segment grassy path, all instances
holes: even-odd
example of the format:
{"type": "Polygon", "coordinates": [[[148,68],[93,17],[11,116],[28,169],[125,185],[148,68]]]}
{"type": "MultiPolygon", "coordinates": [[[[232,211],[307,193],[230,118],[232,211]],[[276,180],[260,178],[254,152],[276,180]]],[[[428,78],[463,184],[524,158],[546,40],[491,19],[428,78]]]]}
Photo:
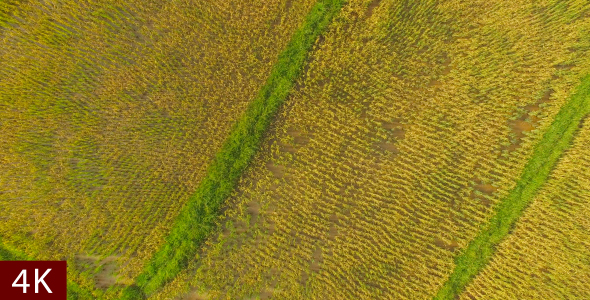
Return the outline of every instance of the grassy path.
{"type": "Polygon", "coordinates": [[[211,232],[220,207],[224,200],[229,197],[242,173],[251,161],[259,147],[263,136],[278,108],[287,97],[295,81],[300,74],[307,59],[307,55],[314,43],[343,5],[346,0],[318,0],[279,58],[264,86],[238,122],[234,126],[229,137],[214,159],[200,185],[181,212],[163,246],[154,256],[136,280],[137,285],[129,287],[124,291],[123,299],[137,299],[146,297],[171,280],[186,266],[190,258],[194,257],[203,242],[211,232]]]}
{"type": "Polygon", "coordinates": [[[516,186],[505,199],[500,202],[496,213],[480,233],[455,260],[455,269],[447,281],[433,299],[453,299],[462,292],[465,287],[483,268],[493,255],[495,248],[509,233],[527,206],[547,179],[562,154],[570,145],[582,119],[590,112],[590,75],[583,78],[576,91],[562,108],[540,142],[536,145],[532,157],[526,165],[516,186]]]}

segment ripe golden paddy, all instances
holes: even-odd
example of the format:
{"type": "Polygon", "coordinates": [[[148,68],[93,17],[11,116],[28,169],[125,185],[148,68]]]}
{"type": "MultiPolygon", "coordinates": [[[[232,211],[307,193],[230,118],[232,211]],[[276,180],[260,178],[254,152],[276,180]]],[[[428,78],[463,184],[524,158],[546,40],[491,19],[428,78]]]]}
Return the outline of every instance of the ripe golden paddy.
{"type": "Polygon", "coordinates": [[[163,299],[178,296],[212,299],[270,298],[281,299],[426,299],[434,296],[453,270],[453,259],[477,234],[479,228],[493,215],[495,205],[513,188],[535,145],[579,82],[581,73],[589,68],[587,34],[590,21],[581,11],[589,9],[583,1],[556,2],[502,1],[383,1],[350,1],[310,55],[310,65],[273,125],[258,157],[243,177],[232,198],[228,201],[217,233],[185,272],[154,298],[163,299]]]}
{"type": "Polygon", "coordinates": [[[132,283],[144,264],[161,245],[180,209],[199,184],[211,159],[228,135],[232,125],[259,91],[279,54],[312,6],[314,1],[50,1],[10,3],[11,17],[0,22],[0,181],[0,237],[36,259],[67,259],[71,267],[83,273],[77,280],[87,287],[107,288],[115,283],[124,285],[132,283]],[[94,270],[102,264],[102,271],[94,270]]]}
{"type": "MultiPolygon", "coordinates": [[[[306,67],[263,139],[261,147],[222,209],[214,231],[183,272],[158,291],[183,265],[146,272],[159,279],[149,283],[149,299],[423,299],[434,297],[454,271],[454,259],[475,239],[519,181],[539,142],[590,67],[590,2],[579,0],[506,1],[502,0],[349,0],[309,52],[306,67]]],[[[0,5],[0,241],[36,259],[68,259],[70,279],[92,292],[95,298],[119,298],[122,287],[138,284],[137,275],[164,243],[179,213],[204,177],[211,162],[250,103],[263,88],[279,54],[302,24],[313,6],[321,17],[323,4],[310,0],[188,1],[43,1],[39,3],[4,1],[0,5]]],[[[587,117],[573,144],[490,261],[461,294],[460,298],[546,299],[588,296],[587,189],[589,126],[587,117]]],[[[192,224],[188,216],[178,228],[205,228],[209,224],[192,224]]],[[[278,74],[273,84],[287,92],[285,77],[278,74]]],[[[287,64],[276,73],[296,74],[287,64]]],[[[268,111],[263,96],[258,111],[268,111]]],[[[305,52],[300,45],[298,54],[302,62],[305,52]]],[[[172,264],[162,258],[156,266],[172,264]]]]}
{"type": "Polygon", "coordinates": [[[586,118],[571,148],[567,151],[553,171],[550,178],[518,222],[515,229],[498,248],[492,260],[467,288],[461,296],[462,299],[585,299],[590,297],[590,244],[588,238],[590,231],[588,216],[590,212],[590,161],[589,157],[590,133],[590,119],[586,118]]]}

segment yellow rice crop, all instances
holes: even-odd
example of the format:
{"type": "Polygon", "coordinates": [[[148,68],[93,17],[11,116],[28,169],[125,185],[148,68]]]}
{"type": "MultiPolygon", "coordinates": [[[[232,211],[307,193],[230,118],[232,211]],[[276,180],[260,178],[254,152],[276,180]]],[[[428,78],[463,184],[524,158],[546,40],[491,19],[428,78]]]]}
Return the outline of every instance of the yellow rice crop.
{"type": "Polygon", "coordinates": [[[499,245],[494,256],[490,262],[461,295],[462,299],[590,299],[590,224],[588,217],[590,213],[590,135],[590,119],[586,119],[572,146],[564,155],[548,180],[531,205],[525,212],[510,235],[499,245]]]}
{"type": "Polygon", "coordinates": [[[115,268],[120,283],[131,283],[146,261],[163,242],[168,230],[180,209],[199,183],[211,159],[228,135],[232,125],[259,91],[279,53],[303,20],[314,1],[273,0],[225,1],[192,0],[182,1],[60,1],[23,1],[13,6],[13,16],[0,23],[0,85],[0,238],[38,259],[68,259],[71,265],[80,267],[89,260],[119,265],[121,269],[115,268]]]}
{"type": "Polygon", "coordinates": [[[590,65],[588,58],[589,5],[584,1],[417,1],[359,1],[350,1],[314,50],[306,76],[300,80],[275,123],[254,163],[244,175],[234,195],[227,204],[218,232],[186,271],[154,298],[165,299],[188,293],[212,299],[236,299],[273,296],[278,299],[421,299],[433,297],[453,270],[453,257],[478,233],[478,229],[494,213],[494,205],[513,188],[534,146],[590,65]]]}

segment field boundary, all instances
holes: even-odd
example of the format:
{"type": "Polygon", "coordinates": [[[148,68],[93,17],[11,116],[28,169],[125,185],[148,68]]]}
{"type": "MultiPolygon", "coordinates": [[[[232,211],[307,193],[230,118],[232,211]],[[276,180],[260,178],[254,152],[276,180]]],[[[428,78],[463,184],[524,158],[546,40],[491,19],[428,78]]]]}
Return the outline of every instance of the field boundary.
{"type": "Polygon", "coordinates": [[[124,291],[122,299],[141,299],[151,294],[171,280],[188,264],[189,259],[194,258],[203,241],[207,238],[214,228],[214,222],[218,215],[220,207],[224,200],[230,196],[241,175],[257,152],[263,137],[277,110],[287,97],[306,63],[308,53],[320,35],[327,27],[331,20],[340,10],[347,0],[318,0],[309,12],[300,28],[295,32],[285,50],[280,54],[266,82],[246,111],[232,128],[230,135],[211,163],[205,176],[178,216],[162,248],[158,250],[136,280],[136,284],[128,287],[124,291]]]}
{"type": "Polygon", "coordinates": [[[569,148],[583,118],[590,113],[590,75],[586,75],[582,80],[581,84],[577,87],[575,92],[560,110],[540,141],[535,147],[532,156],[525,166],[516,187],[499,203],[496,213],[481,231],[455,259],[455,268],[449,278],[438,292],[434,299],[455,299],[475,276],[483,269],[494,253],[496,247],[510,232],[521,215],[537,193],[540,188],[546,181],[557,162],[565,150],[569,148]]]}

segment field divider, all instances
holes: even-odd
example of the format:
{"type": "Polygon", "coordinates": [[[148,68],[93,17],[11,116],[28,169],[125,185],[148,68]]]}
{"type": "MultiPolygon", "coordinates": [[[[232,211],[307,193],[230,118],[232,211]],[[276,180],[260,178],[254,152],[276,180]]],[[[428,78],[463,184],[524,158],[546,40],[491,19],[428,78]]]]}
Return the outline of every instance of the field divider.
{"type": "Polygon", "coordinates": [[[438,292],[434,299],[456,299],[468,284],[485,266],[494,254],[495,248],[510,232],[526,208],[531,202],[541,187],[547,180],[550,174],[565,150],[569,148],[583,118],[590,113],[590,75],[586,75],[575,92],[560,110],[540,141],[534,148],[532,156],[525,166],[516,187],[498,204],[496,213],[469,244],[455,259],[455,267],[452,274],[438,292]]]}
{"type": "Polygon", "coordinates": [[[136,284],[128,287],[123,292],[122,299],[139,299],[147,297],[169,282],[187,266],[190,259],[194,258],[204,241],[212,231],[222,203],[230,196],[243,172],[249,164],[258,150],[264,135],[278,109],[288,96],[296,80],[300,75],[307,60],[308,53],[320,35],[327,27],[333,18],[340,10],[347,0],[318,0],[311,9],[301,27],[296,31],[285,49],[279,56],[265,84],[242,116],[233,127],[229,136],[209,167],[205,176],[178,216],[162,248],[156,252],[136,280],[136,284]]]}

